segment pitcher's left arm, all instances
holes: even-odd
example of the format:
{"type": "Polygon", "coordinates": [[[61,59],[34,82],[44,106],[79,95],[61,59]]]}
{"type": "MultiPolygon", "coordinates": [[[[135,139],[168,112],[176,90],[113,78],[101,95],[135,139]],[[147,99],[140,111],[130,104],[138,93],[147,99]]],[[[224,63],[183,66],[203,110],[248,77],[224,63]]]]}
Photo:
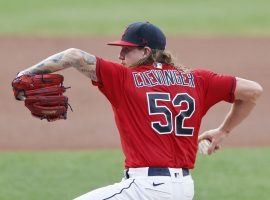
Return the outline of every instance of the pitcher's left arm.
{"type": "Polygon", "coordinates": [[[53,55],[47,58],[35,65],[24,70],[20,72],[19,72],[17,76],[19,76],[27,74],[46,74],[51,73],[71,67],[73,67],[83,74],[89,78],[94,81],[97,81],[96,72],[96,58],[95,56],[76,48],[71,48],[61,52],[53,55]]]}

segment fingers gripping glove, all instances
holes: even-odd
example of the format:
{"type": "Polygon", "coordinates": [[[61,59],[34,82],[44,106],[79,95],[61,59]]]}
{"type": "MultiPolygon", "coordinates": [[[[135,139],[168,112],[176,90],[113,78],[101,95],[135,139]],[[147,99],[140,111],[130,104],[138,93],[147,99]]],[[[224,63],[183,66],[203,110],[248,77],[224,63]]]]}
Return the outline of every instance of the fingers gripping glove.
{"type": "Polygon", "coordinates": [[[32,115],[41,119],[46,119],[49,121],[54,121],[60,119],[67,119],[67,111],[69,106],[67,97],[62,94],[68,89],[63,86],[64,76],[57,74],[47,74],[45,75],[23,75],[14,79],[12,84],[14,95],[17,100],[25,100],[25,106],[30,110],[32,115]]]}

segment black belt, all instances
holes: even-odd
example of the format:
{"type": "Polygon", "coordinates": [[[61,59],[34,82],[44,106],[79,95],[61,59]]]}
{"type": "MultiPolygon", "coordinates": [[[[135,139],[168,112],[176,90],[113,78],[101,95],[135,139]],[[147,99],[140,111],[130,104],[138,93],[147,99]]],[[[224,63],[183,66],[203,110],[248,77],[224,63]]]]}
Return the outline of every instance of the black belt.
{"type": "MultiPolygon", "coordinates": [[[[148,172],[148,176],[176,176],[177,176],[176,172],[174,175],[172,175],[170,172],[169,168],[163,168],[153,167],[149,167],[148,172]]],[[[189,169],[185,168],[182,168],[182,175],[184,176],[188,176],[189,174],[189,169]]]]}
{"type": "MultiPolygon", "coordinates": [[[[148,172],[148,176],[171,176],[169,177],[173,176],[176,177],[180,175],[177,173],[171,174],[169,168],[153,167],[149,167],[148,172]]],[[[187,168],[182,168],[182,176],[185,177],[183,176],[187,176],[191,173],[189,173],[189,169],[187,168]]],[[[128,170],[129,171],[127,168],[125,175],[127,179],[128,178],[129,178],[128,170]]]]}

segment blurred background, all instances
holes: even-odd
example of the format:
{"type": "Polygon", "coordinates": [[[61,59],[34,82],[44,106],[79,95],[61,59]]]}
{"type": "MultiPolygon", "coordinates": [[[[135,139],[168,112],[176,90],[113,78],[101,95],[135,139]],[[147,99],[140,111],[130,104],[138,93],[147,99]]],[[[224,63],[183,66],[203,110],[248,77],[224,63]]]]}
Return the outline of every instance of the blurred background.
{"type": "MultiPolygon", "coordinates": [[[[268,199],[270,195],[269,171],[270,135],[269,111],[270,85],[270,1],[262,0],[207,0],[203,1],[195,0],[147,0],[128,1],[118,0],[112,1],[98,0],[49,0],[45,1],[37,0],[0,0],[0,100],[0,178],[0,200],[27,199],[72,199],[95,188],[120,181],[122,174],[124,158],[121,151],[120,141],[109,102],[105,98],[91,83],[88,79],[73,69],[61,71],[65,78],[65,86],[72,86],[66,93],[74,112],[68,111],[68,119],[50,123],[33,118],[23,103],[14,99],[11,84],[18,72],[35,64],[53,54],[71,47],[76,47],[100,57],[117,62],[119,48],[105,45],[109,41],[119,39],[128,24],[138,21],[148,21],[160,27],[167,36],[167,49],[171,51],[178,61],[191,68],[202,68],[225,74],[229,74],[259,82],[264,87],[264,93],[253,112],[231,135],[224,143],[223,149],[213,156],[203,157],[199,155],[193,175],[196,187],[194,199],[268,199]]],[[[209,111],[203,121],[200,132],[217,127],[221,123],[231,105],[224,103],[220,103],[209,111]]]]}

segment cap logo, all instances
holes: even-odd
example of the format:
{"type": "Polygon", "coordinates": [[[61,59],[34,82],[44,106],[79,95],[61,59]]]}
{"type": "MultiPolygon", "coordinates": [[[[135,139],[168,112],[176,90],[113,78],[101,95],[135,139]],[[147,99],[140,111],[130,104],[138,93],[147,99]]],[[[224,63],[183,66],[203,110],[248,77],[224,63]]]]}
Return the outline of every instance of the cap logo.
{"type": "Polygon", "coordinates": [[[122,40],[123,38],[126,34],[128,27],[127,27],[122,35],[122,40]]]}

